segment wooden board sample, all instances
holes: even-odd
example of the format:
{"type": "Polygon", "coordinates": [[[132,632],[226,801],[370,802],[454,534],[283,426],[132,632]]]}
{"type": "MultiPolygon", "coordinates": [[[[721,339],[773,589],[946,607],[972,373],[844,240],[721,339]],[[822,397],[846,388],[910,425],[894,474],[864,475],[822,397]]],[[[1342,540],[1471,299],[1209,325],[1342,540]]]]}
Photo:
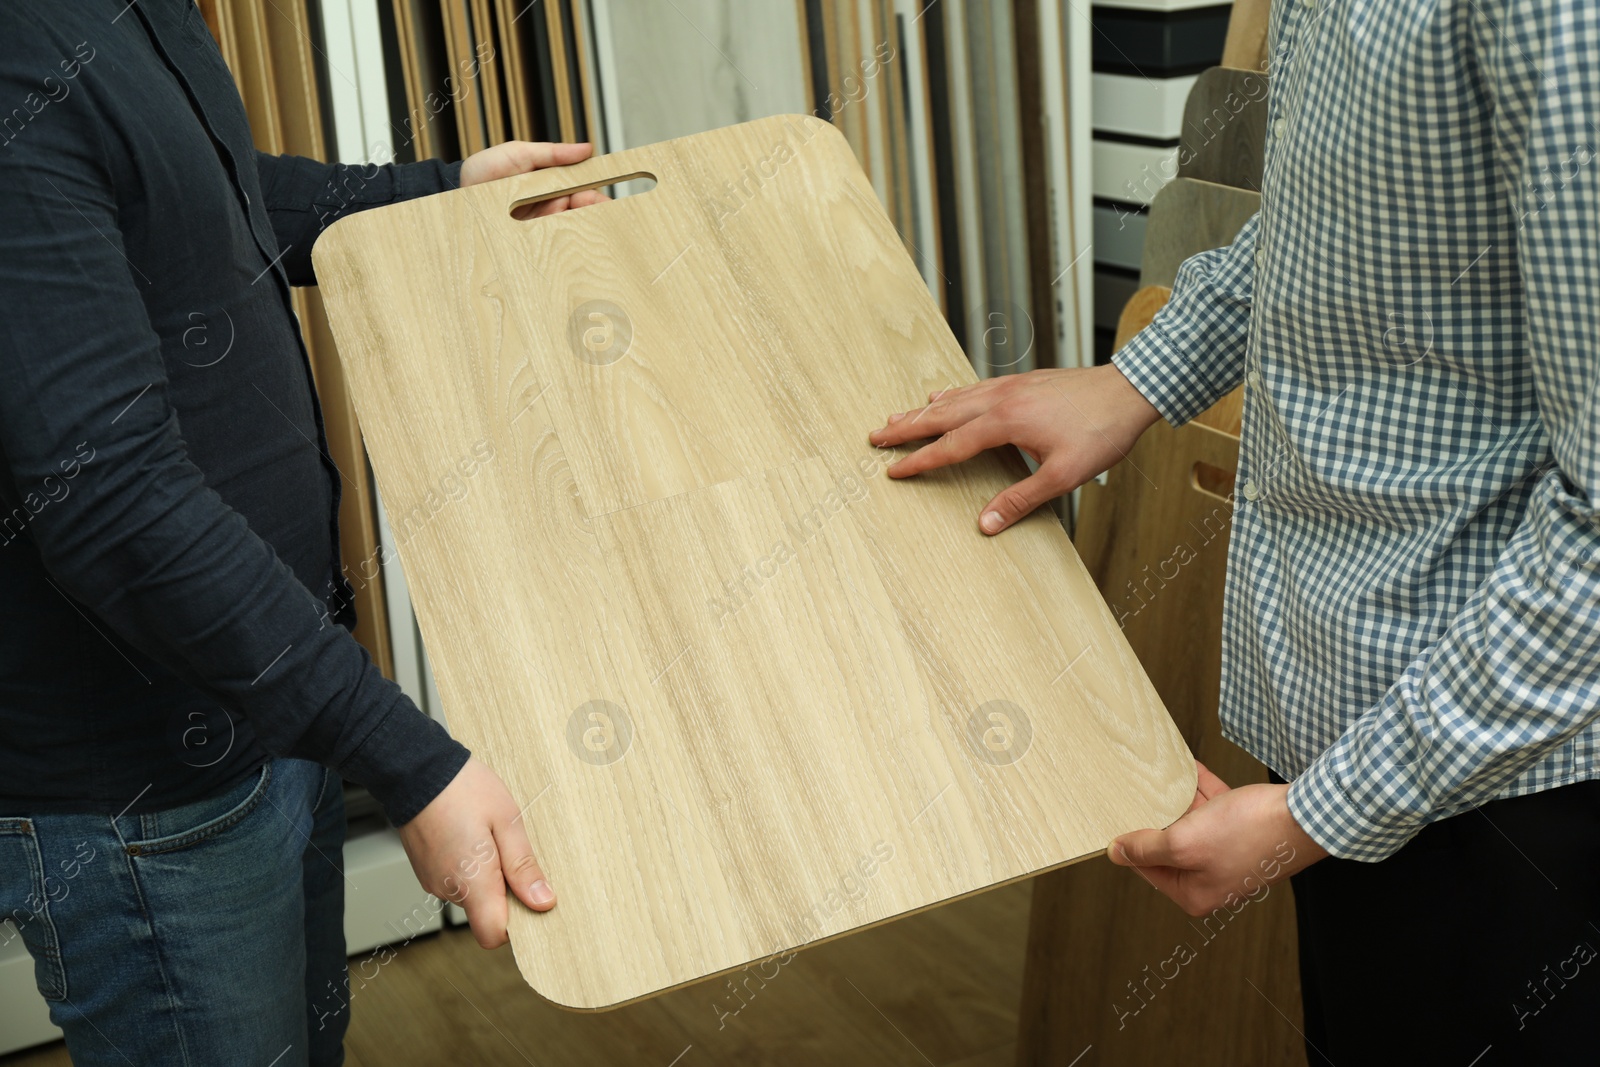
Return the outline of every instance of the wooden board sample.
{"type": "Polygon", "coordinates": [[[565,28],[558,0],[548,0],[544,5],[544,14],[548,35],[549,47],[546,55],[538,58],[540,62],[548,64],[555,89],[555,101],[558,118],[560,140],[569,142],[577,140],[576,125],[567,59],[568,55],[565,28]]]}
{"type": "Polygon", "coordinates": [[[1148,216],[1140,279],[1141,286],[1172,286],[1181,263],[1194,254],[1230,244],[1241,228],[1259,208],[1261,194],[1179,176],[1164,186],[1152,202],[1148,216]]]}
{"type": "Polygon", "coordinates": [[[512,137],[521,140],[536,140],[526,81],[526,61],[523,54],[521,31],[516,25],[522,5],[513,0],[495,0],[496,8],[495,26],[498,44],[498,54],[503,63],[512,137]]]}
{"type": "Polygon", "coordinates": [[[1171,822],[1193,797],[1193,762],[1054,516],[1041,512],[994,539],[975,528],[980,506],[1027,469],[1009,449],[909,483],[890,483],[865,433],[935,389],[975,378],[842,134],[814,117],[782,116],[362,213],[336,222],[316,245],[315,258],[390,517],[413,526],[403,558],[451,727],[507,780],[561,903],[546,916],[514,908],[510,934],[522,973],[543,996],[575,1009],[614,1006],[945,901],[1100,852],[1119,831],[1171,822]],[[513,221],[515,205],[643,173],[659,181],[650,192],[544,219],[513,221]],[[745,174],[762,175],[737,202],[727,190],[745,174]]]}
{"type": "Polygon", "coordinates": [[[1222,65],[1230,68],[1265,70],[1268,64],[1268,40],[1270,0],[1234,0],[1222,55],[1222,65]]]}
{"type": "Polygon", "coordinates": [[[476,52],[468,0],[439,0],[444,32],[445,53],[452,78],[450,94],[454,99],[461,157],[465,158],[489,146],[486,115],[480,76],[467,76],[475,71],[481,73],[476,52]]]}
{"type": "Polygon", "coordinates": [[[1171,294],[1171,289],[1163,286],[1147,286],[1137,290],[1126,303],[1118,319],[1112,350],[1119,350],[1140,331],[1150,324],[1157,312],[1166,304],[1171,294]]]}
{"type": "Polygon", "coordinates": [[[477,60],[477,86],[480,92],[487,133],[487,144],[491,146],[502,142],[508,138],[507,108],[502,83],[503,54],[497,49],[494,22],[491,12],[491,0],[471,0],[470,14],[474,45],[473,53],[477,60]]]}
{"type": "Polygon", "coordinates": [[[1199,75],[1185,102],[1177,176],[1260,192],[1266,131],[1268,74],[1259,71],[1212,67],[1199,75]]]}

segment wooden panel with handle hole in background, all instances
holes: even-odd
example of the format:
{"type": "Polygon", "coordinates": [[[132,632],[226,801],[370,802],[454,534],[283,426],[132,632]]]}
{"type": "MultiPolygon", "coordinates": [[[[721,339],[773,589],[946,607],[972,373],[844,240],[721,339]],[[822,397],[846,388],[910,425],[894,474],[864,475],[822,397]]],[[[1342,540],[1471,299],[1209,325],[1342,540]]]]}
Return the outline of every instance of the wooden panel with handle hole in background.
{"type": "Polygon", "coordinates": [[[908,483],[890,483],[866,431],[972,371],[841,134],[815,118],[781,116],[354,215],[331,226],[314,252],[381,487],[396,522],[408,528],[404,562],[451,728],[506,779],[561,903],[547,915],[513,908],[510,935],[522,974],[542,996],[576,1009],[611,1007],[1101,852],[1116,833],[1177,818],[1194,790],[1193,761],[1054,515],[1039,513],[995,539],[975,527],[982,504],[1026,471],[1015,451],[996,452],[908,483]],[[643,174],[658,181],[652,191],[547,218],[514,221],[513,207],[643,174]]]}

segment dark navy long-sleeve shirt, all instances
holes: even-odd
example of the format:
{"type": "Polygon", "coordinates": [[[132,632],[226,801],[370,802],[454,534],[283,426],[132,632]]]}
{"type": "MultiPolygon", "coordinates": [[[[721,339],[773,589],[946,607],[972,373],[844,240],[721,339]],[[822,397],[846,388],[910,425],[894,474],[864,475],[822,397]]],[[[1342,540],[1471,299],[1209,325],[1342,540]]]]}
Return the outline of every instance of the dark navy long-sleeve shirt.
{"type": "Polygon", "coordinates": [[[362,168],[257,153],[230,73],[191,0],[78,0],[62,5],[6,4],[0,11],[0,619],[0,814],[67,811],[148,812],[212,795],[240,781],[270,753],[317,760],[370,789],[396,823],[407,821],[454,777],[467,753],[383,677],[350,634],[349,588],[340,577],[336,516],[341,476],[328,457],[310,370],[290,303],[290,284],[313,284],[310,250],[319,231],[344,213],[453,187],[459,169],[436,163],[362,168]]]}

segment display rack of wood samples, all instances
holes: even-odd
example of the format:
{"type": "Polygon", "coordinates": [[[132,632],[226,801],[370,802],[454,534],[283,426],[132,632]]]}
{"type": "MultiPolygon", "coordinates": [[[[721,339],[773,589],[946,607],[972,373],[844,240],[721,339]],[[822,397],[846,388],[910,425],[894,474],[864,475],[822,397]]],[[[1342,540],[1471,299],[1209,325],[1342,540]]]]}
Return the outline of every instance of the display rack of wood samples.
{"type": "Polygon", "coordinates": [[[411,134],[412,154],[403,158],[456,160],[508,139],[575,142],[592,140],[598,127],[598,102],[589,71],[592,60],[581,4],[561,0],[379,0],[387,5],[385,25],[398,74],[401,125],[411,134]]]}
{"type": "Polygon", "coordinates": [[[1058,331],[1055,287],[1062,281],[1055,235],[1072,232],[1073,220],[1058,218],[1064,202],[1050,197],[1052,185],[1068,186],[1065,145],[1053,146],[1050,139],[1067,137],[1066,123],[1047,121],[1051,101],[1063,100],[1059,55],[1052,64],[1040,40],[1059,45],[1061,33],[1040,34],[1042,24],[1060,13],[1033,0],[999,3],[953,0],[935,5],[884,0],[797,0],[812,113],[834,123],[845,135],[981,377],[1055,365],[1077,348],[1075,337],[1064,344],[1058,331]]]}

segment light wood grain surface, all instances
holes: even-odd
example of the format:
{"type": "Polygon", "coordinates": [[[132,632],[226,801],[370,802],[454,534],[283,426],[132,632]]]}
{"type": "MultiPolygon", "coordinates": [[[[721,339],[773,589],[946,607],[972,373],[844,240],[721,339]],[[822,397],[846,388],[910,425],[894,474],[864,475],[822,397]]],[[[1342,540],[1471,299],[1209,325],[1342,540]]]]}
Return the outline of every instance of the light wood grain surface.
{"type": "Polygon", "coordinates": [[[409,534],[403,556],[451,728],[507,779],[562,903],[546,916],[514,910],[511,937],[523,975],[544,997],[576,1009],[614,1006],[1100,852],[1118,832],[1175,819],[1193,794],[1190,756],[1054,516],[1043,512],[991,540],[975,528],[980,506],[1025,469],[1014,452],[995,453],[909,484],[890,483],[864,435],[888,413],[974,376],[841,134],[815,118],[779,117],[356,215],[334,224],[316,247],[316,261],[384,497],[409,534]],[[516,204],[642,172],[659,180],[651,192],[545,219],[511,220],[516,204]]]}
{"type": "Polygon", "coordinates": [[[1222,66],[1242,69],[1265,70],[1268,64],[1268,32],[1271,0],[1234,0],[1222,57],[1222,66]]]}

